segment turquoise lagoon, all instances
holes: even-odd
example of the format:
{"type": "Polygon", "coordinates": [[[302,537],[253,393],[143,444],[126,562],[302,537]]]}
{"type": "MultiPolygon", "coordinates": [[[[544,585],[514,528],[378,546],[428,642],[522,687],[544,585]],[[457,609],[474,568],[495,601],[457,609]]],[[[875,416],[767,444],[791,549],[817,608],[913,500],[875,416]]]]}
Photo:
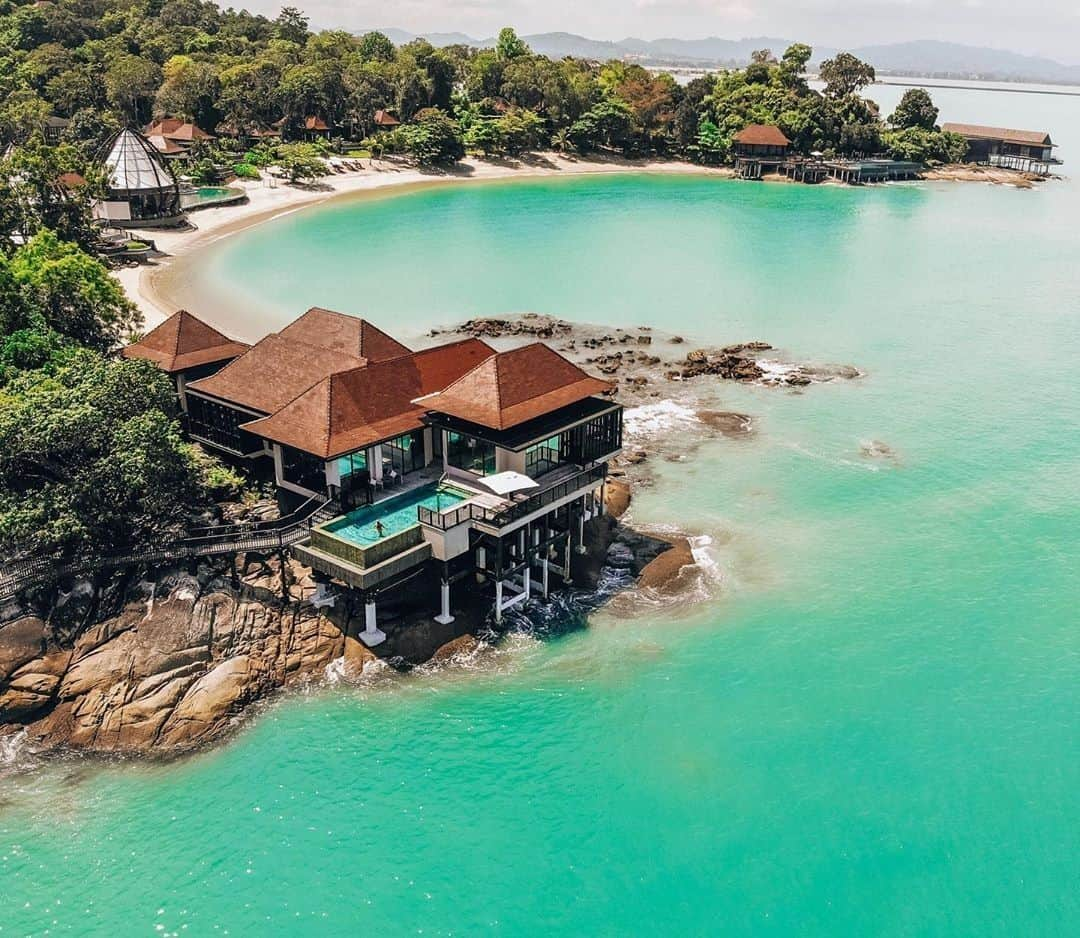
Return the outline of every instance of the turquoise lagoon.
{"type": "MultiPolygon", "coordinates": [[[[299,212],[216,246],[195,290],[252,311],[248,331],[257,335],[314,303],[363,312],[398,334],[473,315],[535,309],[581,320],[653,326],[712,343],[763,337],[806,359],[857,364],[865,377],[795,392],[717,385],[715,406],[754,414],[759,429],[751,440],[711,440],[680,410],[653,414],[693,451],[680,463],[657,462],[658,481],[635,500],[633,521],[682,527],[705,535],[715,572],[707,597],[693,607],[654,606],[633,617],[602,609],[585,630],[554,637],[515,636],[476,666],[284,697],[226,746],[174,765],[61,763],[5,778],[0,796],[0,934],[967,935],[1066,935],[1080,930],[1080,381],[1080,188],[1070,180],[1026,192],[978,185],[920,184],[859,191],[642,176],[435,188],[299,212]],[[867,459],[862,447],[884,441],[896,458],[867,459]]],[[[1080,168],[1080,98],[935,91],[946,118],[1051,128],[1065,158],[1080,168]]]]}

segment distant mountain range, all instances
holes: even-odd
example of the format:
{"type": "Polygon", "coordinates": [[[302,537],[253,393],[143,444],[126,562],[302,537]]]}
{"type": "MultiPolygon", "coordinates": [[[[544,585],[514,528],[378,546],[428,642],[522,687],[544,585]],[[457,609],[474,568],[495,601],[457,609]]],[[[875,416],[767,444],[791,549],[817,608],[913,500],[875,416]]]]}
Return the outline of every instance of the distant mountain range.
{"type": "MultiPolygon", "coordinates": [[[[848,50],[884,74],[966,79],[1080,84],[1080,66],[1070,66],[1048,59],[1001,50],[932,40],[919,40],[900,43],[864,46],[848,50]]],[[[754,37],[732,40],[715,37],[688,40],[671,38],[652,40],[629,38],[618,41],[603,41],[563,32],[553,32],[522,36],[534,51],[555,58],[567,56],[599,60],[618,59],[634,60],[646,65],[697,68],[744,65],[754,50],[767,48],[779,55],[793,40],[774,37],[754,37]]],[[[436,46],[462,44],[482,48],[494,46],[495,38],[478,39],[461,33],[429,33],[423,36],[436,46]]],[[[380,30],[398,45],[417,38],[417,34],[391,28],[380,30]]],[[[837,48],[815,47],[814,64],[835,54],[837,48]]]]}

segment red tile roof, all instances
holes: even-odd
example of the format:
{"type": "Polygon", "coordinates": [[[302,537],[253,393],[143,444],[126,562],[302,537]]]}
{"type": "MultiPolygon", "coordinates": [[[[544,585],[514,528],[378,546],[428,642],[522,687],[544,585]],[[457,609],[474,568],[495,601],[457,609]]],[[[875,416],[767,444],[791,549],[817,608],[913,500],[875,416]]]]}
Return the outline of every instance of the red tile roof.
{"type": "Polygon", "coordinates": [[[333,373],[364,366],[366,359],[292,339],[283,338],[280,334],[271,334],[258,342],[244,354],[213,375],[189,384],[188,388],[256,412],[271,414],[315,384],[333,373]]]}
{"type": "Polygon", "coordinates": [[[996,140],[1024,145],[1053,146],[1049,133],[987,126],[956,123],[943,123],[942,131],[954,133],[970,138],[996,140]]]}
{"type": "Polygon", "coordinates": [[[386,127],[391,127],[400,125],[400,121],[386,110],[380,109],[375,111],[374,118],[374,122],[377,126],[386,127]]]}
{"type": "Polygon", "coordinates": [[[329,131],[330,127],[323,119],[317,116],[307,116],[303,122],[304,129],[311,131],[329,131]]]}
{"type": "Polygon", "coordinates": [[[611,390],[611,384],[591,376],[543,343],[539,342],[494,355],[442,391],[426,397],[422,402],[428,410],[440,412],[496,430],[503,430],[597,394],[611,390]]]}
{"type": "Polygon", "coordinates": [[[741,130],[734,138],[735,143],[747,145],[774,146],[790,146],[790,141],[779,128],[773,125],[751,124],[741,130]]]}
{"type": "Polygon", "coordinates": [[[243,354],[250,348],[247,344],[234,341],[185,310],[179,310],[137,342],[122,349],[122,355],[127,358],[137,358],[153,361],[166,372],[173,373],[197,366],[231,360],[243,354]]]}
{"type": "Polygon", "coordinates": [[[410,349],[367,321],[358,317],[317,307],[313,307],[278,333],[284,339],[295,340],[362,358],[371,361],[380,361],[402,356],[410,353],[410,349]]]}
{"type": "Polygon", "coordinates": [[[419,428],[427,407],[413,401],[448,386],[482,361],[493,356],[493,350],[478,338],[461,341],[330,375],[295,398],[271,416],[245,424],[245,429],[264,438],[328,459],[419,428]]]}
{"type": "Polygon", "coordinates": [[[212,135],[203,130],[195,124],[171,117],[166,117],[151,123],[144,131],[146,136],[160,136],[168,140],[180,143],[191,143],[197,140],[213,139],[212,135]]]}
{"type": "Polygon", "coordinates": [[[87,185],[87,180],[81,174],[72,171],[60,174],[57,179],[57,183],[61,186],[67,189],[76,189],[87,185]]]}

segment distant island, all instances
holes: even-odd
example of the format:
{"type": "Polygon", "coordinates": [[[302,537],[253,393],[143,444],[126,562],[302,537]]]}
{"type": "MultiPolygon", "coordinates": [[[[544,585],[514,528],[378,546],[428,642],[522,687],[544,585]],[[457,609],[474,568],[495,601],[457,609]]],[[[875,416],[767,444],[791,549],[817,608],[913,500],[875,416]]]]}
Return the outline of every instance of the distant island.
{"type": "MultiPolygon", "coordinates": [[[[1025,55],[1005,50],[934,40],[918,40],[861,46],[845,50],[872,65],[878,72],[896,76],[946,79],[1080,85],[1080,66],[1064,64],[1045,57],[1025,55]]],[[[523,40],[539,53],[555,58],[569,56],[599,60],[619,59],[649,66],[702,69],[737,68],[747,65],[756,49],[787,49],[795,40],[767,36],[751,37],[734,40],[712,37],[697,39],[663,38],[652,40],[631,38],[615,41],[594,40],[564,31],[524,35],[523,40]]],[[[460,33],[428,32],[422,36],[393,27],[380,30],[399,46],[422,37],[439,48],[458,44],[486,49],[495,46],[498,37],[479,39],[460,33]]],[[[839,47],[816,46],[811,69],[842,51],[839,47]]]]}

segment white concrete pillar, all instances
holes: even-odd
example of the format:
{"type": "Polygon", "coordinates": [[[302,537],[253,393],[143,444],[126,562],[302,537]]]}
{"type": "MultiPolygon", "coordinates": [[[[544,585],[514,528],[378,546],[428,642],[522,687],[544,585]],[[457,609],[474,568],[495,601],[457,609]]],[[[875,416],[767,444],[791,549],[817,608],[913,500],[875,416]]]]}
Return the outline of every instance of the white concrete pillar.
{"type": "Polygon", "coordinates": [[[376,603],[372,601],[365,602],[365,631],[360,634],[361,641],[368,647],[374,647],[383,643],[386,639],[386,634],[377,628],[376,619],[376,603]]]}
{"type": "Polygon", "coordinates": [[[582,509],[579,514],[578,523],[578,543],[575,549],[577,553],[584,554],[586,551],[584,544],[585,540],[584,530],[585,522],[585,503],[586,499],[582,497],[582,509]]]}
{"type": "Polygon", "coordinates": [[[523,571],[523,591],[526,597],[525,602],[528,602],[530,597],[531,581],[531,572],[530,567],[527,563],[523,571]]]}
{"type": "Polygon", "coordinates": [[[564,583],[567,585],[572,585],[571,568],[570,564],[571,560],[571,536],[568,532],[564,552],[563,564],[564,574],[564,583]]]}
{"type": "Polygon", "coordinates": [[[496,599],[495,610],[495,619],[496,623],[501,623],[502,617],[502,602],[503,584],[501,579],[496,581],[495,588],[496,599]]]}
{"type": "Polygon", "coordinates": [[[526,545],[526,533],[524,527],[519,530],[518,545],[518,559],[524,558],[526,545]]]}
{"type": "Polygon", "coordinates": [[[533,530],[533,546],[535,547],[539,545],[541,538],[541,531],[539,527],[535,527],[533,530]]]}
{"type": "Polygon", "coordinates": [[[600,485],[598,509],[599,516],[603,517],[606,512],[606,481],[600,485]]]}
{"type": "Polygon", "coordinates": [[[548,598],[549,594],[549,558],[545,555],[542,560],[541,564],[542,576],[542,589],[544,598],[548,598]]]}
{"type": "Polygon", "coordinates": [[[381,445],[375,445],[369,450],[368,459],[368,468],[370,477],[373,482],[381,480],[383,475],[382,458],[381,445]]]}
{"type": "Polygon", "coordinates": [[[331,592],[327,583],[319,581],[316,585],[316,591],[311,601],[313,607],[318,608],[333,607],[336,602],[336,595],[331,592]]]}
{"type": "Polygon", "coordinates": [[[450,612],[450,585],[448,580],[443,580],[440,587],[441,603],[441,613],[435,617],[435,621],[445,625],[454,622],[454,617],[450,612]]]}
{"type": "Polygon", "coordinates": [[[486,566],[486,550],[484,546],[479,546],[476,552],[476,564],[477,572],[476,574],[477,582],[482,583],[485,581],[486,577],[484,570],[486,566]]]}

